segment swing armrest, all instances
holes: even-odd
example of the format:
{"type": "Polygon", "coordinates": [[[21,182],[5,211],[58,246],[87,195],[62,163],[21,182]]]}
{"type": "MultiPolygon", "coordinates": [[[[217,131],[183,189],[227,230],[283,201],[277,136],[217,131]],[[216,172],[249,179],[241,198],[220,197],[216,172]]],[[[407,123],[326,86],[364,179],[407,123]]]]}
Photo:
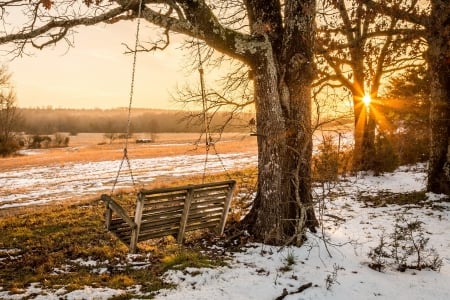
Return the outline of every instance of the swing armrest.
{"type": "Polygon", "coordinates": [[[132,228],[130,229],[135,229],[138,225],[129,217],[127,213],[118,203],[113,200],[110,196],[103,194],[101,197],[102,201],[105,201],[107,204],[107,208],[112,210],[122,219],[132,228]]]}

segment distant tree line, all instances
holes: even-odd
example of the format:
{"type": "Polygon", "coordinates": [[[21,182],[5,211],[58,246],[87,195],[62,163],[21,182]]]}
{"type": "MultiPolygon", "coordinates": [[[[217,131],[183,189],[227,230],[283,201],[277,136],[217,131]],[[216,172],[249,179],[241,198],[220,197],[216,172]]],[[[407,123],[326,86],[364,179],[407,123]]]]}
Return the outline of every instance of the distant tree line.
{"type": "MultiPolygon", "coordinates": [[[[128,120],[128,113],[127,109],[112,109],[108,110],[96,109],[64,109],[42,108],[17,108],[22,118],[21,124],[17,127],[17,131],[35,135],[52,134],[56,132],[67,132],[72,134],[76,134],[81,132],[92,133],[117,133],[126,132],[126,128],[128,120]]],[[[203,122],[196,123],[191,121],[187,116],[189,112],[173,110],[136,109],[132,111],[131,120],[131,128],[130,132],[147,132],[151,133],[172,132],[202,132],[203,122]]],[[[248,131],[248,123],[252,116],[243,114],[240,118],[234,119],[227,127],[227,131],[248,131]]],[[[211,121],[210,130],[218,130],[219,126],[227,119],[227,113],[216,113],[211,121]]]]}

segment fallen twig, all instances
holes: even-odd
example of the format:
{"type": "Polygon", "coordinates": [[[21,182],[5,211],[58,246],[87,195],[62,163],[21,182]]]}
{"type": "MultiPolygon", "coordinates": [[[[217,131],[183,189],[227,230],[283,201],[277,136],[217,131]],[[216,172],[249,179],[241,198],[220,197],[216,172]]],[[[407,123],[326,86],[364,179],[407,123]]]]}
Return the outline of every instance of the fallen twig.
{"type": "Polygon", "coordinates": [[[310,282],[305,284],[304,284],[299,287],[296,291],[292,292],[287,292],[286,288],[285,290],[284,288],[283,291],[282,295],[281,295],[274,300],[280,300],[284,299],[287,295],[290,295],[300,293],[307,289],[308,288],[312,287],[312,282],[310,282]]]}

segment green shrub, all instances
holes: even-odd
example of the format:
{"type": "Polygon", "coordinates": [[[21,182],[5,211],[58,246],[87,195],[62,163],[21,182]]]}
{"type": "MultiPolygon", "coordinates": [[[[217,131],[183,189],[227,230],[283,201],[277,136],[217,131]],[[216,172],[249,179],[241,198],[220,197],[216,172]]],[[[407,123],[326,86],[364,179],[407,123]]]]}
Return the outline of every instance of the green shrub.
{"type": "Polygon", "coordinates": [[[417,220],[409,220],[403,216],[398,216],[395,221],[394,230],[389,236],[384,233],[380,236],[379,244],[375,247],[371,249],[368,255],[372,262],[368,266],[378,271],[381,271],[388,266],[392,266],[397,270],[403,272],[407,269],[417,269],[415,270],[430,269],[438,272],[442,265],[442,260],[434,248],[429,248],[428,245],[429,238],[425,236],[426,233],[422,226],[423,223],[417,220]]]}

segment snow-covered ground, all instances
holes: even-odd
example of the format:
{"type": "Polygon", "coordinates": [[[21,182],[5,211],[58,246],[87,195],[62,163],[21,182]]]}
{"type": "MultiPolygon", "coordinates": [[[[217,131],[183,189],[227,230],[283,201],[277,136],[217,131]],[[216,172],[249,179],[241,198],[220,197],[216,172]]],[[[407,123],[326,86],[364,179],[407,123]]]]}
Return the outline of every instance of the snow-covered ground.
{"type": "MultiPolygon", "coordinates": [[[[324,230],[327,243],[325,244],[321,234],[308,234],[308,239],[302,247],[276,247],[259,244],[249,244],[241,253],[228,253],[230,260],[229,266],[211,269],[207,268],[165,272],[164,280],[177,284],[177,288],[170,290],[161,290],[156,299],[215,299],[362,299],[423,299],[444,300],[450,298],[450,203],[440,195],[428,194],[427,206],[411,205],[379,205],[375,207],[367,207],[360,199],[362,195],[374,195],[380,192],[404,193],[425,190],[425,167],[420,165],[413,168],[401,168],[395,172],[376,177],[369,175],[354,177],[347,177],[332,188],[332,200],[325,198],[324,230]],[[428,269],[420,270],[407,269],[404,273],[397,270],[389,265],[382,273],[368,267],[371,261],[368,257],[369,251],[377,245],[383,232],[387,235],[393,232],[394,225],[399,216],[405,216],[408,221],[420,221],[425,235],[429,240],[427,248],[434,247],[443,263],[439,273],[428,269]],[[300,286],[305,290],[299,291],[300,286]]],[[[28,295],[37,295],[26,299],[108,299],[124,292],[120,290],[86,288],[68,293],[62,288],[57,291],[45,291],[38,285],[34,285],[24,294],[14,296],[0,290],[0,299],[20,299],[28,295]]],[[[316,194],[320,198],[321,190],[317,189],[316,194]]],[[[138,286],[129,288],[138,291],[138,286]]]]}
{"type": "Polygon", "coordinates": [[[339,195],[332,201],[326,201],[327,208],[325,214],[336,216],[343,219],[329,218],[324,219],[328,251],[320,234],[316,235],[309,234],[309,239],[303,247],[273,247],[259,244],[249,245],[245,252],[233,254],[232,264],[228,267],[213,269],[203,269],[199,276],[197,270],[171,271],[165,275],[167,280],[177,284],[178,288],[174,290],[162,291],[156,299],[275,299],[283,294],[284,289],[288,294],[284,299],[431,299],[450,299],[450,202],[440,202],[441,196],[429,194],[430,208],[396,205],[374,208],[364,208],[364,204],[357,201],[360,194],[375,194],[379,191],[400,193],[424,190],[425,184],[425,172],[423,167],[417,170],[399,169],[397,172],[376,177],[367,175],[359,178],[352,177],[334,187],[332,191],[339,195]],[[435,248],[443,264],[439,272],[428,270],[399,272],[389,266],[381,273],[370,268],[368,254],[370,250],[378,245],[380,235],[384,232],[388,234],[392,233],[396,217],[405,214],[409,220],[421,220],[426,236],[430,238],[427,248],[435,248]],[[431,202],[439,203],[443,209],[439,210],[431,209],[431,202]],[[298,293],[300,287],[309,283],[313,285],[298,293]],[[289,261],[295,263],[286,270],[289,261]]]}
{"type": "MultiPolygon", "coordinates": [[[[88,196],[111,191],[121,162],[120,160],[83,163],[68,163],[61,165],[16,169],[6,172],[0,172],[0,209],[5,208],[16,207],[74,198],[78,196],[88,196]]],[[[205,170],[205,155],[180,155],[152,158],[134,159],[130,161],[134,180],[137,185],[148,183],[160,176],[182,176],[194,174],[202,174],[205,170]]],[[[206,166],[206,173],[223,172],[224,167],[228,170],[240,167],[244,168],[256,164],[257,160],[255,153],[248,153],[234,153],[217,155],[209,155],[206,166]]],[[[118,179],[116,189],[131,187],[133,185],[126,161],[122,167],[121,175],[118,179]]]]}

